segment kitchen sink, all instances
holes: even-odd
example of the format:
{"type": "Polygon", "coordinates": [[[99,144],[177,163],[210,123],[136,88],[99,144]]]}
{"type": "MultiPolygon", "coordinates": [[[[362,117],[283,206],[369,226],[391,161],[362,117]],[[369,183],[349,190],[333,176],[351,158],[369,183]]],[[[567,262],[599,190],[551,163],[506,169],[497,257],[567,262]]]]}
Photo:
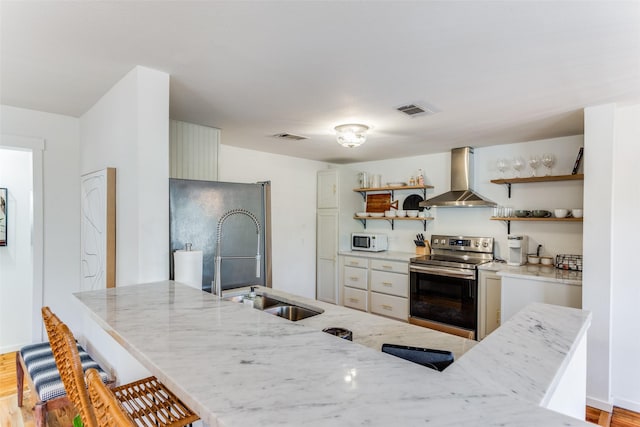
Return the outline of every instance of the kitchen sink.
{"type": "MultiPolygon", "coordinates": [[[[325,310],[305,307],[293,304],[290,302],[276,298],[270,295],[263,295],[256,295],[252,300],[254,308],[277,316],[285,318],[291,321],[297,321],[320,314],[325,310]]],[[[248,294],[241,294],[237,295],[231,295],[223,298],[224,300],[239,303],[246,303],[249,299],[248,294]]]]}
{"type": "Polygon", "coordinates": [[[287,305],[283,306],[277,306],[265,309],[262,311],[272,314],[285,318],[292,321],[296,321],[300,320],[320,314],[320,312],[309,309],[303,307],[291,305],[287,305]]]}

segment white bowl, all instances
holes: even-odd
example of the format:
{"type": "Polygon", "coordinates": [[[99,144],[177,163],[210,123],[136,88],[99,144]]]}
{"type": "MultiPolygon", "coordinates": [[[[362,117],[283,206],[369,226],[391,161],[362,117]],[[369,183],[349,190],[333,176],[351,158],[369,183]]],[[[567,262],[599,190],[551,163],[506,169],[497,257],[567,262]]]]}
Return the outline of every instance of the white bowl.
{"type": "Polygon", "coordinates": [[[357,212],[356,215],[358,217],[367,217],[368,215],[368,213],[366,212],[357,212]]]}
{"type": "Polygon", "coordinates": [[[396,213],[397,217],[406,217],[407,213],[407,211],[405,210],[397,210],[396,213]]]}
{"type": "Polygon", "coordinates": [[[528,263],[531,264],[539,264],[540,262],[540,257],[533,255],[529,255],[528,258],[528,263]]]}
{"type": "Polygon", "coordinates": [[[544,257],[540,257],[540,263],[544,265],[551,265],[553,262],[553,258],[548,256],[542,256],[544,257]]]}
{"type": "Polygon", "coordinates": [[[411,218],[416,218],[418,215],[419,211],[417,210],[408,210],[407,212],[407,216],[411,218]]]}
{"type": "Polygon", "coordinates": [[[555,209],[554,212],[554,214],[556,218],[564,218],[568,215],[569,211],[566,209],[555,209]]]}
{"type": "Polygon", "coordinates": [[[583,216],[583,209],[572,209],[572,216],[575,218],[582,218],[583,216]]]}
{"type": "Polygon", "coordinates": [[[396,216],[395,211],[389,210],[387,211],[385,211],[384,214],[385,217],[392,218],[396,216]]]}
{"type": "Polygon", "coordinates": [[[379,218],[384,217],[384,213],[382,212],[369,212],[368,215],[373,218],[379,218]]]}

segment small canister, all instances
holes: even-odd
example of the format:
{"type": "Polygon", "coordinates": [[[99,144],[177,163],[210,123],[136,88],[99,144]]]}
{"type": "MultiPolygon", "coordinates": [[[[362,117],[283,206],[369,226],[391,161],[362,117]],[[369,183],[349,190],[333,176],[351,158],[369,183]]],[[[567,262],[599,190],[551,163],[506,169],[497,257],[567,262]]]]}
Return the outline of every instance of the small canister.
{"type": "Polygon", "coordinates": [[[360,172],[359,175],[359,180],[360,188],[368,188],[369,184],[369,177],[367,172],[360,172]]]}

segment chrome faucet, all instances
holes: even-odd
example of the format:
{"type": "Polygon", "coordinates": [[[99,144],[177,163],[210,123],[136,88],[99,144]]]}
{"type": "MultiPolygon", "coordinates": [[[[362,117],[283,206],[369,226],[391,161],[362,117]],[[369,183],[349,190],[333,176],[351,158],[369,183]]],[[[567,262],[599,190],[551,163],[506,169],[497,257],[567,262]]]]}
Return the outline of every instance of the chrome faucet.
{"type": "Polygon", "coordinates": [[[221,274],[220,269],[222,259],[251,259],[255,258],[256,262],[256,277],[259,278],[261,274],[261,270],[260,239],[260,233],[261,227],[258,219],[254,214],[244,209],[233,209],[222,215],[217,224],[217,233],[216,248],[215,267],[216,271],[213,286],[213,293],[221,298],[222,294],[221,274]],[[238,256],[222,257],[221,245],[222,233],[222,227],[227,218],[237,214],[242,214],[251,218],[256,226],[257,240],[257,251],[255,257],[243,256],[238,256]]]}

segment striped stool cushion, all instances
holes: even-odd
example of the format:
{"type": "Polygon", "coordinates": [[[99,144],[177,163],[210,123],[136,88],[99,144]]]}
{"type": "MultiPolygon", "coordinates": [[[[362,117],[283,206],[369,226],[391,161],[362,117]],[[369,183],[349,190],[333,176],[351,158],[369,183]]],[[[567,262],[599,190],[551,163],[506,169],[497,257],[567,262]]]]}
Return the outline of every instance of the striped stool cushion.
{"type": "MultiPolygon", "coordinates": [[[[23,360],[27,370],[35,386],[40,401],[44,402],[65,395],[66,393],[56,365],[50,345],[48,342],[24,346],[20,351],[23,360]]],[[[78,343],[78,350],[84,372],[90,368],[95,368],[99,373],[104,383],[108,382],[108,375],[89,355],[78,343]]]]}

